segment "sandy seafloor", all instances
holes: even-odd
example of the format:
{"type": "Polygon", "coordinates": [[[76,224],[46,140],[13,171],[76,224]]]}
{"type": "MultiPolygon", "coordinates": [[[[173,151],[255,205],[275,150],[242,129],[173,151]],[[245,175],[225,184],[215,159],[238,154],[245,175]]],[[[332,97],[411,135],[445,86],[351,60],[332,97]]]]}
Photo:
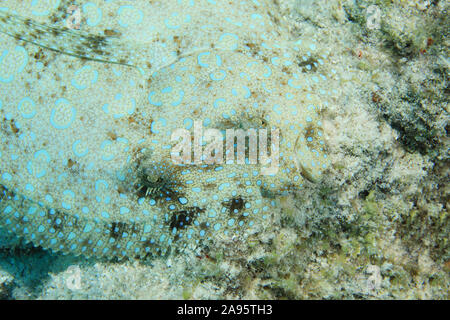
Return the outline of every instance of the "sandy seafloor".
{"type": "Polygon", "coordinates": [[[278,0],[278,7],[293,37],[315,37],[321,46],[333,53],[328,63],[335,72],[326,83],[335,93],[323,115],[325,137],[333,165],[318,184],[311,184],[300,193],[283,200],[283,213],[272,227],[261,238],[259,243],[230,246],[219,242],[208,256],[174,255],[145,262],[128,260],[115,262],[56,254],[33,246],[2,231],[0,235],[0,299],[369,299],[448,299],[450,263],[448,238],[449,232],[448,138],[449,62],[449,3],[440,0],[346,1],[278,0]],[[367,8],[373,3],[381,10],[380,27],[367,28],[367,8]],[[75,274],[79,276],[80,287],[66,286],[75,274]]]}

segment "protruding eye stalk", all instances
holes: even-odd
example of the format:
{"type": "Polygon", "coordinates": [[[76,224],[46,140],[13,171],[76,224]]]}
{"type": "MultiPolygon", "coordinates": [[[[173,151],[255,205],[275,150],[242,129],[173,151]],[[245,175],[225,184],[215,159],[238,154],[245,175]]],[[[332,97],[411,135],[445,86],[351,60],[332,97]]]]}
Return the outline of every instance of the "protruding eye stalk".
{"type": "MultiPolygon", "coordinates": [[[[305,159],[308,159],[308,157],[300,157],[298,152],[294,152],[295,167],[296,166],[298,171],[302,177],[309,181],[313,183],[317,183],[319,179],[318,177],[318,173],[315,173],[313,169],[309,167],[305,164],[305,159]],[[301,159],[303,159],[302,163],[301,159]]],[[[294,149],[294,151],[296,151],[300,150],[300,146],[299,139],[301,137],[297,137],[294,149]]]]}

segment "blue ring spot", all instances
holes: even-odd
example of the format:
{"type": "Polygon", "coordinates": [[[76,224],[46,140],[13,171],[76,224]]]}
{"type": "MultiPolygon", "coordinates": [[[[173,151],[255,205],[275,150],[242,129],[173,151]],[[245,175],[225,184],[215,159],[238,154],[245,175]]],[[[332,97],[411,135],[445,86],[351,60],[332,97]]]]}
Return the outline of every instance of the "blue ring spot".
{"type": "Polygon", "coordinates": [[[93,27],[99,24],[102,19],[102,10],[95,5],[94,3],[90,2],[89,3],[83,4],[82,9],[85,14],[88,9],[89,11],[89,8],[93,8],[93,9],[97,8],[97,19],[93,20],[92,21],[89,17],[86,22],[89,26],[93,27]]]}
{"type": "Polygon", "coordinates": [[[213,73],[210,73],[210,78],[214,81],[221,81],[225,79],[226,77],[226,72],[224,70],[220,70],[217,72],[221,73],[221,76],[216,77],[213,73]]]}
{"type": "MultiPolygon", "coordinates": [[[[69,128],[74,121],[75,119],[76,114],[76,110],[73,106],[71,109],[72,115],[70,121],[66,124],[62,125],[58,124],[54,121],[56,110],[53,108],[51,112],[50,122],[56,129],[60,129],[60,130],[69,128]]],[[[62,98],[61,98],[57,100],[55,104],[57,106],[64,103],[67,104],[71,103],[66,99],[62,98]]]]}
{"type": "Polygon", "coordinates": [[[23,117],[27,119],[33,118],[36,114],[37,112],[35,108],[35,103],[31,98],[27,97],[25,97],[19,102],[18,107],[19,112],[21,112],[22,117],[23,117]],[[34,110],[29,113],[24,113],[21,109],[24,103],[28,103],[27,102],[31,104],[34,110]]]}
{"type": "Polygon", "coordinates": [[[208,68],[209,66],[208,64],[204,63],[203,64],[201,60],[203,56],[207,56],[210,55],[210,52],[204,52],[199,54],[198,55],[197,60],[199,65],[202,67],[208,68]]]}
{"type": "Polygon", "coordinates": [[[88,147],[87,149],[87,146],[83,152],[79,152],[79,151],[77,147],[82,141],[81,140],[77,140],[73,143],[72,148],[72,150],[76,156],[81,157],[83,157],[87,155],[89,151],[88,147]]]}
{"type": "Polygon", "coordinates": [[[154,91],[152,92],[150,92],[148,96],[149,103],[155,106],[162,106],[162,102],[156,102],[152,100],[152,96],[153,96],[157,93],[154,91]]]}

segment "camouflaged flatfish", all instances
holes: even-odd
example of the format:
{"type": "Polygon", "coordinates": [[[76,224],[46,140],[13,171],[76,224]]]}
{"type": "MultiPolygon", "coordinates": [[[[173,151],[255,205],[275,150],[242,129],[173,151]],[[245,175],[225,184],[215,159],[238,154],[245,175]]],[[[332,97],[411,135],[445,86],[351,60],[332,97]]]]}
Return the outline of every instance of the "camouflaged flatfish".
{"type": "MultiPolygon", "coordinates": [[[[65,253],[112,257],[142,257],[165,254],[170,250],[194,249],[209,241],[228,239],[246,240],[252,233],[263,232],[278,211],[277,195],[302,188],[305,179],[315,181],[327,167],[328,160],[324,151],[319,113],[325,102],[314,95],[317,84],[326,79],[320,72],[324,57],[316,52],[317,43],[310,39],[290,40],[274,5],[268,1],[167,0],[163,1],[46,1],[2,1],[0,9],[0,140],[0,227],[40,246],[65,253]],[[261,174],[268,164],[259,162],[198,164],[173,164],[171,151],[177,142],[170,138],[179,128],[192,132],[195,126],[223,132],[227,129],[257,130],[268,129],[268,155],[276,150],[274,130],[279,129],[279,168],[274,175],[261,174]],[[79,30],[66,26],[72,12],[66,8],[76,5],[82,18],[79,30]]],[[[192,145],[206,147],[193,136],[192,145]]]]}

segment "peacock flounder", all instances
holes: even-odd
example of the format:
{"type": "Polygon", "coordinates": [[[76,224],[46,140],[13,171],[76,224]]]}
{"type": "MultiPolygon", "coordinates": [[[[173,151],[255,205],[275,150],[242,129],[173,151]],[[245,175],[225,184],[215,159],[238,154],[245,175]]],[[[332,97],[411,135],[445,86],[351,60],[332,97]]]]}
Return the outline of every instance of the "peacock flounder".
{"type": "MultiPolygon", "coordinates": [[[[170,249],[194,249],[206,241],[226,237],[245,241],[249,234],[263,231],[277,211],[277,195],[302,188],[305,179],[315,181],[327,167],[328,160],[324,151],[319,113],[325,102],[314,95],[318,83],[326,79],[320,72],[324,57],[315,52],[317,44],[313,40],[291,41],[274,4],[269,1],[166,0],[162,1],[55,1],[4,1],[0,10],[0,140],[0,226],[37,245],[65,253],[112,257],[142,257],[165,254],[170,249]],[[267,131],[267,154],[279,152],[276,171],[271,174],[262,174],[270,163],[227,161],[206,164],[201,157],[184,164],[174,163],[172,149],[180,142],[173,139],[173,133],[180,129],[193,134],[183,141],[194,148],[207,148],[208,140],[194,136],[194,126],[204,131],[211,129],[224,133],[227,129],[267,131]],[[66,27],[71,5],[79,9],[79,30],[66,27]],[[278,129],[279,137],[272,135],[278,129]]],[[[253,150],[249,139],[243,152],[253,150]]]]}

